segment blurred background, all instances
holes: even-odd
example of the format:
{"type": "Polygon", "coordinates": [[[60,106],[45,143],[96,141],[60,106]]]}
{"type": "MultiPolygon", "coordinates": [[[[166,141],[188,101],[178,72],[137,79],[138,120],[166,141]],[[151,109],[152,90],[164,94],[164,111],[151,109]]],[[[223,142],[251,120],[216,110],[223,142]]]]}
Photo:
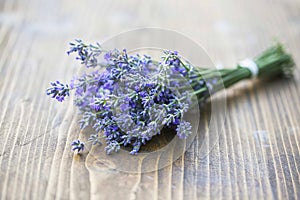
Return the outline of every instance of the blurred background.
{"type": "Polygon", "coordinates": [[[146,1],[137,0],[119,1],[87,0],[83,1],[69,0],[0,0],[0,199],[108,199],[193,199],[210,198],[215,199],[226,198],[251,199],[256,198],[295,199],[300,197],[299,168],[300,159],[299,140],[300,113],[299,66],[295,72],[295,77],[290,80],[279,80],[262,84],[254,81],[246,81],[229,90],[227,95],[228,111],[225,126],[225,133],[207,158],[201,159],[197,158],[198,138],[186,153],[171,166],[152,173],[142,174],[127,174],[109,169],[87,154],[79,156],[70,152],[70,142],[79,137],[80,132],[77,122],[78,118],[76,110],[71,101],[58,104],[45,96],[45,90],[51,80],[69,81],[79,70],[77,61],[67,56],[68,43],[78,38],[91,43],[104,41],[122,32],[138,28],[151,27],[173,30],[185,35],[203,47],[214,63],[233,68],[239,60],[256,55],[277,40],[281,41],[293,55],[296,63],[300,63],[300,0],[227,0],[177,1],[158,0],[146,1]]]}

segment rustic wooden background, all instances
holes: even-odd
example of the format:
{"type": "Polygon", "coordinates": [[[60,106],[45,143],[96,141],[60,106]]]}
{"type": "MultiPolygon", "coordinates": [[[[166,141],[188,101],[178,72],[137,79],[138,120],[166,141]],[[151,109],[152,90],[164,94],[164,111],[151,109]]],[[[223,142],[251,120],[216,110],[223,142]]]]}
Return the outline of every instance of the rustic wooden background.
{"type": "Polygon", "coordinates": [[[204,46],[213,60],[227,66],[233,66],[239,60],[249,56],[253,56],[272,43],[273,38],[277,38],[285,44],[294,56],[296,63],[300,63],[300,0],[241,0],[168,1],[164,0],[141,1],[137,0],[123,1],[25,0],[0,0],[0,199],[209,199],[300,199],[300,107],[299,66],[293,79],[267,82],[245,81],[229,90],[227,94],[227,114],[225,126],[225,134],[220,135],[219,140],[207,157],[200,159],[198,153],[201,138],[197,137],[187,152],[170,166],[151,173],[133,174],[112,170],[98,163],[96,158],[88,154],[74,155],[70,150],[70,142],[79,137],[80,133],[77,122],[78,113],[70,100],[60,104],[47,97],[44,92],[49,82],[58,79],[67,82],[78,70],[78,66],[66,53],[68,42],[76,38],[81,38],[91,42],[103,40],[120,32],[140,27],[158,27],[179,31],[204,46]]]}

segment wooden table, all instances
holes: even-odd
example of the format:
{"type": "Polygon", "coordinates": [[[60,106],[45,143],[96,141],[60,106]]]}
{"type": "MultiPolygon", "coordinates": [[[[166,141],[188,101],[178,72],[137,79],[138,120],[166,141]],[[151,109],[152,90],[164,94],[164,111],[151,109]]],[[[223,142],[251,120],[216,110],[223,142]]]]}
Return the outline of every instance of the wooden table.
{"type": "Polygon", "coordinates": [[[0,0],[0,160],[0,199],[166,199],[296,199],[300,197],[300,121],[300,91],[299,66],[295,72],[295,78],[288,80],[279,79],[267,82],[245,81],[227,91],[227,113],[224,130],[208,156],[200,159],[198,153],[201,137],[197,136],[189,149],[171,165],[154,172],[137,174],[128,173],[112,170],[98,162],[96,158],[87,153],[78,156],[70,151],[70,142],[82,136],[77,123],[79,118],[78,114],[70,99],[60,104],[45,96],[45,91],[50,81],[58,79],[66,82],[79,71],[79,66],[72,58],[67,56],[68,42],[76,38],[81,38],[89,42],[102,41],[123,31],[141,27],[158,27],[179,31],[204,47],[214,62],[221,62],[225,66],[234,67],[236,62],[248,56],[254,56],[272,43],[273,38],[277,38],[285,44],[293,55],[296,63],[300,63],[300,0],[256,0],[240,1],[236,0],[194,1],[99,1],[19,0],[0,0]]]}

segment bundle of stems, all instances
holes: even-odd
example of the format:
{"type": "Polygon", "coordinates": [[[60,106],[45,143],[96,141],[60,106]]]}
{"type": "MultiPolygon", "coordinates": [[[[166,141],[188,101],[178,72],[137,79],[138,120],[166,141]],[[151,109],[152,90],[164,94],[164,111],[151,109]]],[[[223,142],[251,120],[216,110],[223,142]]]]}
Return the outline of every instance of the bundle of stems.
{"type": "MultiPolygon", "coordinates": [[[[295,66],[294,60],[291,55],[286,52],[283,46],[279,43],[278,43],[263,52],[253,59],[253,61],[257,68],[257,73],[255,76],[256,78],[271,79],[275,77],[280,76],[287,78],[292,77],[295,66]]],[[[238,64],[236,68],[226,69],[209,69],[198,67],[193,69],[194,73],[192,74],[194,75],[187,77],[192,80],[197,80],[192,83],[196,84],[201,78],[208,80],[212,78],[217,78],[218,80],[214,82],[213,86],[212,93],[208,93],[209,88],[205,87],[204,89],[203,87],[195,91],[199,98],[205,99],[211,94],[216,92],[221,89],[230,87],[238,82],[246,79],[253,78],[252,71],[246,66],[242,66],[238,64]]]]}

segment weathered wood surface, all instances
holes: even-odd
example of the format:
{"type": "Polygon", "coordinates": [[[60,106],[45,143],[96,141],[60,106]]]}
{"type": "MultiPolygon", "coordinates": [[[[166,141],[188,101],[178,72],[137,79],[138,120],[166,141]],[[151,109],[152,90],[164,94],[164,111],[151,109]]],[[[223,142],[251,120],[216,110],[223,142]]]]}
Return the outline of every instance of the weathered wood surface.
{"type": "Polygon", "coordinates": [[[232,66],[239,60],[255,54],[271,44],[273,36],[284,42],[294,56],[296,63],[300,63],[300,2],[296,0],[240,1],[236,0],[222,1],[139,1],[105,1],[13,0],[0,0],[0,154],[0,199],[209,199],[296,199],[300,197],[300,110],[299,65],[293,80],[278,80],[265,83],[246,81],[229,90],[227,94],[227,114],[225,126],[225,134],[220,135],[218,142],[207,157],[200,159],[198,154],[201,137],[197,137],[187,152],[170,166],[151,173],[131,174],[109,169],[90,154],[75,155],[69,150],[71,141],[81,136],[77,121],[78,115],[71,100],[59,104],[44,95],[49,82],[57,79],[66,81],[79,71],[75,62],[66,55],[67,43],[75,38],[80,38],[90,41],[101,41],[120,32],[138,27],[153,26],[179,31],[205,47],[214,61],[220,61],[227,66],[232,66]]]}

